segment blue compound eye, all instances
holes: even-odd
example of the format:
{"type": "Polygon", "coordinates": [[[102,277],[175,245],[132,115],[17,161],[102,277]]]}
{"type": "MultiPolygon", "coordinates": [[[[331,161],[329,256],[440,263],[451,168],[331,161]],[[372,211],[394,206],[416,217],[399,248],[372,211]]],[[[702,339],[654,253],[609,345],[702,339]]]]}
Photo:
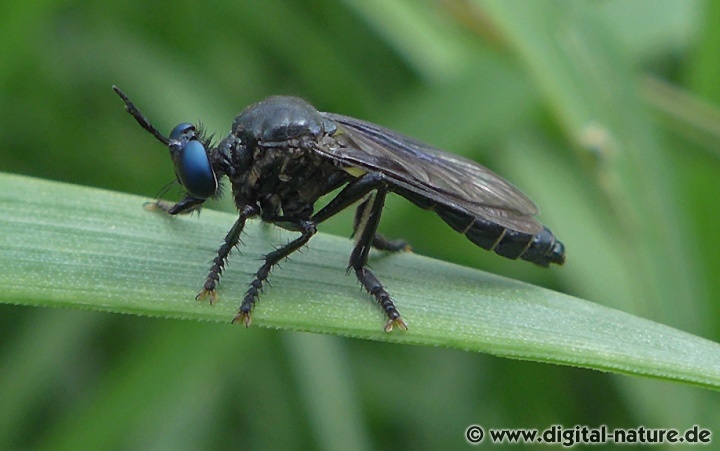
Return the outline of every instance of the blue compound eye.
{"type": "Polygon", "coordinates": [[[185,189],[193,196],[200,199],[205,199],[214,195],[217,189],[217,179],[211,165],[206,151],[202,143],[196,140],[191,140],[186,142],[182,142],[176,146],[171,146],[171,153],[174,162],[176,175],[178,179],[185,189]]]}
{"type": "Polygon", "coordinates": [[[189,123],[181,123],[174,128],[171,132],[169,136],[170,140],[182,140],[183,137],[189,140],[195,137],[195,131],[196,129],[194,125],[189,123]]]}

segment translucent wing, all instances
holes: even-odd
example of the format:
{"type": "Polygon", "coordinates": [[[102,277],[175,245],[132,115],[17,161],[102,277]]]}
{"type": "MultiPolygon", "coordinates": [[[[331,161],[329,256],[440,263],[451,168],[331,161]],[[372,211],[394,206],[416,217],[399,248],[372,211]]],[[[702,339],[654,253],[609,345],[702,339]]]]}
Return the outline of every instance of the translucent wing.
{"type": "Polygon", "coordinates": [[[369,171],[381,172],[400,192],[411,193],[411,201],[420,198],[430,207],[438,203],[471,216],[487,220],[516,231],[537,235],[544,227],[533,217],[539,211],[530,199],[504,179],[476,162],[451,154],[375,124],[332,113],[321,113],[324,117],[338,124],[338,132],[334,134],[330,143],[324,142],[317,150],[323,154],[343,164],[369,171]]]}

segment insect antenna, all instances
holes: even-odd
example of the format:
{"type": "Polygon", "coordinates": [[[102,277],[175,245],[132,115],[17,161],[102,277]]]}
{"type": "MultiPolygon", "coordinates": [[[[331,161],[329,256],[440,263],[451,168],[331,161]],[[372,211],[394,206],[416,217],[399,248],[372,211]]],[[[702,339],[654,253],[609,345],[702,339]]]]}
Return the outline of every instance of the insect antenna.
{"type": "Polygon", "coordinates": [[[169,146],[169,139],[162,135],[149,121],[139,110],[134,104],[117,86],[113,85],[113,89],[118,96],[122,99],[125,104],[127,111],[133,116],[140,126],[152,134],[157,139],[165,145],[169,146]]]}

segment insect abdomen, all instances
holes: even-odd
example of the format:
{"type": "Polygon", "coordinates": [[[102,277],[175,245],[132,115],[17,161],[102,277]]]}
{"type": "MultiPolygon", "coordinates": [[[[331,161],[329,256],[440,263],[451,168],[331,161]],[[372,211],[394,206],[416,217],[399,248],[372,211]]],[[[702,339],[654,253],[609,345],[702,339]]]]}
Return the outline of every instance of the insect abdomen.
{"type": "Polygon", "coordinates": [[[547,267],[550,263],[563,264],[565,259],[564,246],[560,241],[556,240],[552,232],[546,227],[539,233],[534,235],[509,229],[495,223],[471,216],[463,212],[442,206],[435,206],[434,210],[442,219],[456,231],[462,233],[472,242],[478,246],[510,259],[515,259],[519,258],[536,264],[540,266],[547,267]]]}

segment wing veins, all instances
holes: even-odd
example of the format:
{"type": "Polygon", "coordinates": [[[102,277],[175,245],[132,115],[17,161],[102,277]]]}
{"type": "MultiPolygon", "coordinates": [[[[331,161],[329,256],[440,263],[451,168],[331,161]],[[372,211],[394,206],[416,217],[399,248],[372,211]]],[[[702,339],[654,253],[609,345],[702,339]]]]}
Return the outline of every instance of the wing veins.
{"type": "Polygon", "coordinates": [[[440,203],[475,218],[488,220],[511,229],[534,234],[542,230],[540,223],[533,217],[538,211],[534,203],[521,192],[504,179],[478,163],[444,151],[380,126],[353,118],[331,113],[320,113],[339,125],[339,132],[332,136],[334,145],[323,145],[318,151],[341,163],[370,171],[381,172],[396,185],[429,201],[440,203]]]}

